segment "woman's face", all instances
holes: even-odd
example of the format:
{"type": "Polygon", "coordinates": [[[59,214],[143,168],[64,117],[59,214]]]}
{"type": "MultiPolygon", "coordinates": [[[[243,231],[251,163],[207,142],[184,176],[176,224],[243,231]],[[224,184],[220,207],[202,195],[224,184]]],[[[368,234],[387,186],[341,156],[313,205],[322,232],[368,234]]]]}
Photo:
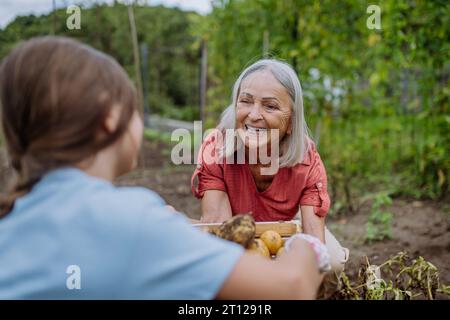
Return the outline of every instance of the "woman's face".
{"type": "Polygon", "coordinates": [[[252,73],[241,82],[240,93],[237,100],[236,119],[237,130],[239,135],[244,142],[247,148],[261,147],[265,145],[270,146],[272,138],[270,132],[271,129],[278,130],[279,138],[278,144],[287,135],[291,135],[291,115],[292,113],[291,100],[287,91],[273,75],[269,70],[263,70],[252,73]]]}

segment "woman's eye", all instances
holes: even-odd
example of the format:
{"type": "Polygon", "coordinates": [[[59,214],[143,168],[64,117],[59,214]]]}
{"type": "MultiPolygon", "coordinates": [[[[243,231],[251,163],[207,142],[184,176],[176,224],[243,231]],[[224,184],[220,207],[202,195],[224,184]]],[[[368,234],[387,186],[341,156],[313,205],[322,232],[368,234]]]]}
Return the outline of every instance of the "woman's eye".
{"type": "Polygon", "coordinates": [[[249,100],[240,100],[239,102],[247,104],[248,103],[250,103],[249,100]]]}
{"type": "Polygon", "coordinates": [[[277,106],[273,105],[266,105],[266,109],[267,108],[270,110],[276,110],[277,108],[277,106]]]}

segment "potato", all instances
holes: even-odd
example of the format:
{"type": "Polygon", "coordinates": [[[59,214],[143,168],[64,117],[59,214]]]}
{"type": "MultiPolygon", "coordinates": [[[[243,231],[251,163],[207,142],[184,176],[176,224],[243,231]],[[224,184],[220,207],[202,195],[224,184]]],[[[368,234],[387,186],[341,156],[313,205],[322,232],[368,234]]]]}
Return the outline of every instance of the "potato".
{"type": "Polygon", "coordinates": [[[219,227],[215,234],[219,237],[240,244],[247,249],[252,242],[255,236],[256,228],[255,223],[252,216],[248,214],[244,215],[237,215],[226,221],[219,227]]]}
{"type": "Polygon", "coordinates": [[[276,256],[277,258],[283,254],[284,254],[285,250],[283,246],[279,248],[276,254],[276,256]]]}
{"type": "Polygon", "coordinates": [[[260,239],[256,239],[250,244],[249,249],[249,251],[258,253],[259,254],[265,257],[266,257],[270,258],[271,256],[269,251],[267,247],[264,242],[260,239]]]}
{"type": "Polygon", "coordinates": [[[269,250],[270,254],[275,255],[279,249],[283,246],[283,240],[281,236],[276,231],[268,230],[261,234],[260,238],[266,245],[269,250]]]}

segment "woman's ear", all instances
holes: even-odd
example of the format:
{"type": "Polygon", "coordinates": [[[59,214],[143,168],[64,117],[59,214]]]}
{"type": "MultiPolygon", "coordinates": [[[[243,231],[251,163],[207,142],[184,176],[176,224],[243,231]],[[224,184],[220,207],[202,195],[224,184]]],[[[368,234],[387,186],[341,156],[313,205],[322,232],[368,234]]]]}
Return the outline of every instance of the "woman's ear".
{"type": "Polygon", "coordinates": [[[110,134],[116,131],[119,122],[120,116],[120,108],[117,106],[113,106],[110,110],[105,118],[103,125],[103,128],[106,133],[110,134]]]}

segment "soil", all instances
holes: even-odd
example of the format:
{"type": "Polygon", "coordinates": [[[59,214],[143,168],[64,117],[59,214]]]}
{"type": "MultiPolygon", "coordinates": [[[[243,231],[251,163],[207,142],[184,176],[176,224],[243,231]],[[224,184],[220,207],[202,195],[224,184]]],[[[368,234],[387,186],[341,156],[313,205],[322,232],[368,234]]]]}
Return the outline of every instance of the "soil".
{"type": "MultiPolygon", "coordinates": [[[[370,204],[361,207],[355,214],[341,214],[328,217],[327,226],[335,235],[342,245],[350,249],[350,259],[346,266],[346,272],[352,280],[356,277],[360,266],[364,261],[366,255],[372,264],[379,264],[385,261],[400,251],[408,251],[411,257],[422,256],[435,265],[439,269],[441,282],[450,285],[450,220],[449,203],[426,200],[420,201],[409,199],[395,199],[390,210],[394,216],[392,227],[392,239],[371,243],[364,242],[365,226],[370,210],[370,204]]],[[[175,166],[170,164],[170,149],[162,143],[145,141],[142,153],[140,167],[124,176],[117,179],[116,185],[135,185],[148,187],[159,194],[178,211],[185,212],[189,217],[198,219],[200,215],[200,203],[192,194],[190,188],[190,179],[196,165],[185,165],[175,166]]],[[[0,191],[5,188],[7,181],[11,179],[12,171],[7,164],[4,150],[0,150],[0,191]]]]}

